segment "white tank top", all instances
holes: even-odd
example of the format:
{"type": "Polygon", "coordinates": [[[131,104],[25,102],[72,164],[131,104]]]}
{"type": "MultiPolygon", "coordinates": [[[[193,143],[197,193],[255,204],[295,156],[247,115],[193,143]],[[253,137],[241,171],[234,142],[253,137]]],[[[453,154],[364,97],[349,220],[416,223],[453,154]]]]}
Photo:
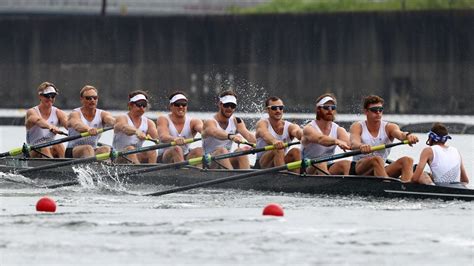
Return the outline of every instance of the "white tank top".
{"type": "MultiPolygon", "coordinates": [[[[170,135],[174,137],[182,137],[186,139],[191,138],[193,138],[193,133],[190,124],[191,120],[192,119],[187,116],[185,116],[185,122],[181,131],[179,133],[174,124],[168,114],[167,116],[165,116],[168,121],[168,127],[170,135]]],[[[189,144],[179,146],[183,148],[183,154],[186,155],[189,153],[189,144]]],[[[160,149],[159,152],[160,155],[164,153],[165,150],[169,149],[171,148],[167,148],[167,149],[160,149]]]]}
{"type": "MultiPolygon", "coordinates": [[[[217,148],[221,147],[225,147],[229,152],[231,150],[233,142],[230,140],[222,140],[209,136],[204,138],[203,139],[202,143],[205,154],[214,152],[217,148]]],[[[228,121],[228,124],[225,130],[228,134],[236,134],[237,129],[234,120],[234,116],[231,116],[228,121]]],[[[220,128],[218,121],[213,118],[212,119],[216,124],[217,127],[220,128]]]]}
{"type": "MultiPolygon", "coordinates": [[[[36,125],[35,125],[26,131],[26,138],[27,144],[32,145],[47,142],[54,140],[55,136],[54,132],[53,134],[49,129],[44,129],[36,125]]],[[[52,107],[51,112],[49,117],[46,119],[48,123],[55,126],[59,126],[59,120],[57,116],[57,108],[53,106],[52,107]]],[[[38,113],[41,118],[41,114],[39,109],[37,105],[33,109],[38,113]]]]}
{"type": "MultiPolygon", "coordinates": [[[[316,143],[306,143],[302,145],[302,152],[303,158],[307,158],[310,159],[319,157],[324,156],[329,156],[334,154],[335,152],[336,145],[328,146],[330,147],[326,146],[316,143]]],[[[338,134],[337,131],[339,127],[339,125],[333,122],[331,122],[331,128],[328,136],[332,138],[337,139],[338,134]]],[[[310,124],[314,129],[321,133],[323,133],[322,132],[317,124],[315,120],[313,120],[310,124]]]]}
{"type": "MultiPolygon", "coordinates": [[[[101,117],[102,109],[96,109],[96,113],[92,121],[88,121],[83,115],[80,108],[77,108],[72,111],[75,112],[79,112],[81,119],[82,122],[86,125],[92,128],[103,128],[103,122],[101,117]]],[[[97,144],[98,141],[101,135],[102,134],[97,134],[99,135],[93,136],[85,137],[70,141],[68,144],[67,148],[72,148],[79,145],[90,145],[94,148],[96,148],[97,144]]],[[[76,131],[76,130],[72,128],[68,128],[68,135],[71,136],[79,135],[80,133],[76,131]]]]}
{"type": "MultiPolygon", "coordinates": [[[[393,143],[392,142],[386,133],[385,129],[388,122],[382,120],[380,126],[379,131],[376,137],[372,136],[367,128],[366,121],[359,121],[358,123],[362,126],[362,130],[361,139],[363,144],[367,144],[373,146],[387,144],[393,143]]],[[[367,154],[362,154],[354,156],[352,160],[356,161],[369,156],[377,156],[382,157],[385,161],[390,153],[390,149],[382,149],[384,150],[375,151],[371,153],[367,154]]]]}
{"type": "MultiPolygon", "coordinates": [[[[291,142],[292,138],[291,140],[288,130],[288,126],[289,127],[291,123],[287,121],[284,121],[284,126],[283,133],[280,135],[276,133],[271,125],[269,119],[267,118],[262,119],[267,121],[268,126],[267,128],[271,135],[276,139],[284,142],[287,143],[291,142]]],[[[268,145],[272,145],[266,142],[262,137],[258,137],[256,145],[257,144],[256,148],[261,148],[268,145]]],[[[262,156],[264,152],[260,152],[258,153],[257,154],[257,161],[262,156]]],[[[285,154],[287,153],[288,149],[289,148],[285,148],[285,154]]]]}
{"type": "Polygon", "coordinates": [[[461,165],[461,157],[457,149],[453,147],[442,147],[438,145],[431,146],[433,153],[433,159],[430,165],[431,173],[432,171],[433,181],[436,183],[445,183],[460,182],[461,171],[460,163],[461,165]]]}
{"type": "MultiPolygon", "coordinates": [[[[115,131],[113,141],[113,145],[112,143],[113,148],[119,151],[123,151],[125,147],[130,146],[134,146],[135,148],[139,148],[143,146],[144,140],[140,140],[135,134],[129,136],[127,135],[123,132],[116,132],[115,131]]],[[[148,130],[148,119],[144,116],[141,117],[141,122],[138,128],[141,131],[146,134],[148,130]]],[[[135,127],[134,123],[132,121],[129,116],[130,115],[126,115],[128,123],[128,125],[135,127]]]]}

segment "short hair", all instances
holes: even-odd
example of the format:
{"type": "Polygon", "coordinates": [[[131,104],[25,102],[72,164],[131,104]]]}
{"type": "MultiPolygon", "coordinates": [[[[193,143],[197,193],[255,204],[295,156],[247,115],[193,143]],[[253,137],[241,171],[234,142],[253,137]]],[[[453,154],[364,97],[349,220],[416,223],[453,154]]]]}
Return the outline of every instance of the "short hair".
{"type": "Polygon", "coordinates": [[[226,90],[224,91],[220,93],[219,93],[218,97],[220,98],[228,95],[231,95],[237,98],[237,96],[235,92],[231,90],[226,90]]]}
{"type": "Polygon", "coordinates": [[[58,92],[59,94],[59,90],[58,89],[53,83],[45,81],[45,82],[42,83],[38,86],[37,91],[39,94],[44,91],[48,86],[49,88],[49,86],[54,88],[57,94],[58,92]]]}
{"type": "Polygon", "coordinates": [[[276,96],[271,96],[269,97],[265,100],[265,107],[268,107],[269,105],[270,101],[277,101],[282,99],[276,96]]]}
{"type": "Polygon", "coordinates": [[[365,97],[363,101],[363,105],[364,109],[367,109],[369,105],[379,103],[384,104],[384,99],[382,97],[375,95],[370,95],[366,97],[365,97]]]}
{"type": "Polygon", "coordinates": [[[130,92],[128,96],[129,100],[130,99],[135,96],[139,94],[143,94],[148,101],[149,97],[149,96],[147,92],[142,90],[136,90],[131,92],[130,92]]]}
{"type": "Polygon", "coordinates": [[[89,85],[85,85],[80,91],[80,96],[83,97],[83,94],[87,91],[92,90],[96,91],[97,95],[98,93],[97,87],[96,89],[94,86],[89,85]]]}
{"type": "Polygon", "coordinates": [[[338,105],[337,104],[337,100],[334,94],[332,93],[328,93],[330,92],[326,93],[325,93],[321,95],[316,99],[315,103],[317,103],[322,99],[325,97],[330,97],[334,100],[334,104],[338,105]]]}
{"type": "Polygon", "coordinates": [[[444,124],[437,122],[433,124],[431,130],[433,132],[437,134],[435,135],[442,136],[447,136],[449,134],[448,131],[447,127],[444,124]]]}
{"type": "Polygon", "coordinates": [[[170,100],[176,95],[181,94],[185,96],[187,98],[189,97],[182,91],[175,91],[169,95],[168,98],[170,100]]]}

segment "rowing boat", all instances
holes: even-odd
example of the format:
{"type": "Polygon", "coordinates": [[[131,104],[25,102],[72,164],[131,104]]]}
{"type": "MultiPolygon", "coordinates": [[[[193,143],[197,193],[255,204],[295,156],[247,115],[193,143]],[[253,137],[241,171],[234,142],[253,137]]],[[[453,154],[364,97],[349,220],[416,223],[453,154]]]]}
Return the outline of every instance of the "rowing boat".
{"type": "MultiPolygon", "coordinates": [[[[354,195],[374,197],[399,198],[436,198],[446,200],[474,200],[474,191],[459,184],[450,184],[435,186],[410,183],[402,183],[399,179],[368,176],[318,175],[300,175],[285,171],[236,181],[217,184],[213,186],[217,188],[251,190],[278,192],[335,195],[354,195]]],[[[136,183],[175,186],[183,186],[233,175],[257,170],[244,170],[202,169],[190,166],[185,168],[163,170],[124,177],[124,181],[128,183],[136,183]]],[[[112,164],[104,162],[100,162],[79,166],[74,166],[75,169],[85,168],[92,177],[101,176],[107,173],[119,173],[156,165],[152,164],[135,165],[131,164],[112,164]]],[[[15,170],[39,166],[69,159],[36,159],[14,158],[2,158],[0,162],[0,172],[14,172],[15,170]]],[[[33,179],[46,179],[64,182],[78,179],[71,165],[65,167],[49,169],[44,171],[28,172],[26,176],[33,179]]]]}

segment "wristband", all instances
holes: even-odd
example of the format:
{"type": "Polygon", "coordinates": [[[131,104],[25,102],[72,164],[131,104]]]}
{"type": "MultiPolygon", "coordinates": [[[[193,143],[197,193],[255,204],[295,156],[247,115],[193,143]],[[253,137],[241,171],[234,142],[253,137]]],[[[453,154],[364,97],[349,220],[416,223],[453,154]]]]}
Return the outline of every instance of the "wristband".
{"type": "Polygon", "coordinates": [[[228,134],[227,137],[228,140],[231,140],[231,136],[235,134],[228,134]]]}

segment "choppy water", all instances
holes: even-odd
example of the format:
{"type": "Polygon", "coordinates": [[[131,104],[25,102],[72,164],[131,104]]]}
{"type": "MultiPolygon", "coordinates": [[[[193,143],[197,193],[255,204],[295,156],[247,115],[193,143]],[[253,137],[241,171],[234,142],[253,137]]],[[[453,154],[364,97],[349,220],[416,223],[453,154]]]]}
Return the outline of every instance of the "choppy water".
{"type": "MultiPolygon", "coordinates": [[[[474,265],[474,203],[457,201],[381,199],[265,193],[250,191],[210,190],[204,189],[158,197],[149,197],[132,195],[161,190],[163,187],[126,184],[111,186],[68,187],[52,190],[37,188],[31,185],[11,183],[0,173],[0,265],[91,265],[146,264],[198,264],[337,265],[474,265]],[[42,196],[49,196],[57,200],[58,210],[53,214],[35,212],[35,204],[42,196]],[[284,206],[285,214],[283,218],[261,216],[263,207],[272,201],[284,206]]],[[[469,175],[472,179],[474,156],[472,152],[474,135],[454,136],[452,144],[461,150],[469,175]]],[[[24,130],[20,127],[1,127],[0,132],[1,152],[16,147],[24,140],[24,130]]],[[[392,150],[393,158],[405,154],[415,157],[415,161],[424,144],[392,150]]],[[[108,144],[109,139],[106,135],[103,141],[108,144]]],[[[8,176],[15,179],[19,176],[8,176]]]]}

